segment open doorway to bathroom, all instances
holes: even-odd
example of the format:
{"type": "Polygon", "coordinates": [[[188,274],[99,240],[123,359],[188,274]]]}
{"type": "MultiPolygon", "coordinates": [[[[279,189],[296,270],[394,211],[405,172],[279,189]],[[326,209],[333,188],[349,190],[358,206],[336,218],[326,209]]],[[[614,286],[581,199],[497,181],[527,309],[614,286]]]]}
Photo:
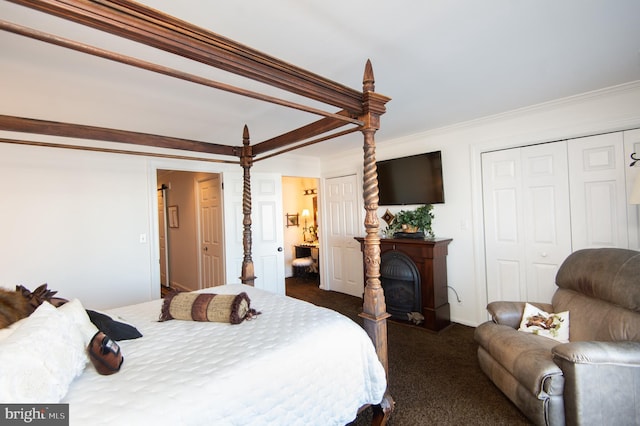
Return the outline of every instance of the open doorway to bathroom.
{"type": "Polygon", "coordinates": [[[282,180],[283,196],[283,209],[285,213],[284,243],[285,257],[285,275],[287,282],[303,280],[314,285],[319,285],[321,277],[320,270],[320,262],[321,242],[319,238],[319,229],[321,225],[319,211],[319,179],[315,178],[283,176],[282,180]]]}

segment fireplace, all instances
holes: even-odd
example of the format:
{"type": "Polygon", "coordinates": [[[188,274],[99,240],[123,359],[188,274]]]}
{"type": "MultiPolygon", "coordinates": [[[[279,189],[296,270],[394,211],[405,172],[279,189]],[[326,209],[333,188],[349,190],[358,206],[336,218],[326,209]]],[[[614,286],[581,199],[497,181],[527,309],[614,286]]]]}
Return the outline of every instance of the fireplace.
{"type": "MultiPolygon", "coordinates": [[[[382,238],[380,242],[381,263],[380,268],[380,280],[384,291],[386,308],[392,319],[402,320],[408,322],[407,312],[419,312],[424,318],[424,322],[420,326],[433,331],[440,331],[450,325],[450,307],[448,301],[447,271],[446,260],[450,239],[439,238],[426,240],[422,239],[382,238]]],[[[364,257],[364,237],[355,237],[360,242],[364,257]]]]}
{"type": "Polygon", "coordinates": [[[390,251],[381,256],[380,280],[384,291],[387,311],[395,319],[408,321],[408,314],[414,312],[421,312],[421,288],[420,275],[414,262],[406,255],[399,251],[390,251]]]}

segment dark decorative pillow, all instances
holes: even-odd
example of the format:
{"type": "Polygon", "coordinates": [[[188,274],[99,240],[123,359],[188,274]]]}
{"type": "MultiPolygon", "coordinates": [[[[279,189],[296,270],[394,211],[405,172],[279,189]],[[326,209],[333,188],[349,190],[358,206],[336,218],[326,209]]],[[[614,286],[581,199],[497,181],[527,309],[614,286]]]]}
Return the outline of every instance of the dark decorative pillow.
{"type": "Polygon", "coordinates": [[[68,302],[68,300],[60,297],[54,297],[57,293],[57,291],[50,290],[47,283],[45,283],[36,288],[33,292],[21,284],[16,286],[16,291],[21,292],[25,299],[27,299],[32,307],[32,312],[45,301],[49,302],[52,306],[58,307],[68,302]]]}
{"type": "Polygon", "coordinates": [[[89,358],[96,369],[101,375],[110,375],[119,371],[124,359],[120,349],[119,345],[103,332],[98,331],[91,340],[88,347],[89,358]]]}
{"type": "Polygon", "coordinates": [[[199,321],[226,322],[233,324],[239,324],[245,319],[249,320],[260,313],[250,307],[250,300],[248,296],[245,292],[235,295],[218,294],[208,293],[177,292],[167,296],[164,300],[160,317],[160,321],[165,321],[174,319],[199,321]]]}
{"type": "Polygon", "coordinates": [[[87,313],[92,323],[101,331],[116,341],[135,339],[143,336],[142,334],[132,325],[116,321],[107,315],[102,313],[91,310],[87,310],[87,313]]]}

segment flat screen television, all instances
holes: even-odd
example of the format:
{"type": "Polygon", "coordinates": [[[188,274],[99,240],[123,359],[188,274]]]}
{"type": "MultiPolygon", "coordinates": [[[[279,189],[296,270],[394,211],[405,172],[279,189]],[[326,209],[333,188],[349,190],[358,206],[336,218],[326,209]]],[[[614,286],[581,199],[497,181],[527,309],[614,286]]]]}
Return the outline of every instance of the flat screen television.
{"type": "Polygon", "coordinates": [[[444,191],[442,173],[441,151],[432,152],[377,162],[379,193],[379,205],[404,205],[444,203],[444,191]]]}

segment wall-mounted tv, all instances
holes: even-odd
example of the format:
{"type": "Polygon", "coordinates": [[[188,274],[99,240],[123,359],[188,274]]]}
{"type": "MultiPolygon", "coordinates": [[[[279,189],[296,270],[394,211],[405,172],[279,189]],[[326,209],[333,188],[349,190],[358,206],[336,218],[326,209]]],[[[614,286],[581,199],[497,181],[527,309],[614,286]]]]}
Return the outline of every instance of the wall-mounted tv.
{"type": "Polygon", "coordinates": [[[441,151],[432,152],[377,162],[379,193],[379,205],[403,205],[444,203],[444,191],[442,173],[441,151]]]}

